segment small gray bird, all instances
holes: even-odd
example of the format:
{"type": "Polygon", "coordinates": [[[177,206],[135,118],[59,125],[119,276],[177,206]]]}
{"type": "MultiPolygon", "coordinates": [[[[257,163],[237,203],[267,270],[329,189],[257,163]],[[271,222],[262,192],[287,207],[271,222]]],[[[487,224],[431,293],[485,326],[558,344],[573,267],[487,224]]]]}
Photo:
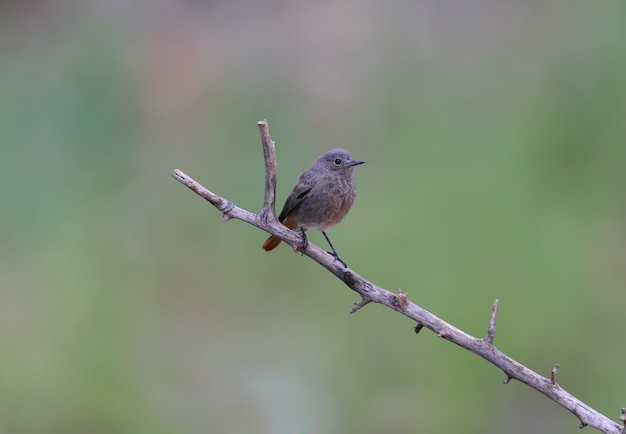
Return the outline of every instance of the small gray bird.
{"type": "MultiPolygon", "coordinates": [[[[353,160],[350,153],[344,149],[333,149],[323,154],[307,169],[300,174],[297,184],[287,199],[278,219],[287,227],[292,230],[299,229],[303,237],[303,244],[301,250],[305,250],[307,246],[306,230],[320,230],[331,247],[333,256],[345,266],[327,235],[325,231],[339,223],[349,211],[356,197],[356,185],[352,177],[354,167],[365,161],[353,160]]],[[[278,246],[282,240],[272,235],[265,242],[262,247],[268,252],[278,246]]]]}

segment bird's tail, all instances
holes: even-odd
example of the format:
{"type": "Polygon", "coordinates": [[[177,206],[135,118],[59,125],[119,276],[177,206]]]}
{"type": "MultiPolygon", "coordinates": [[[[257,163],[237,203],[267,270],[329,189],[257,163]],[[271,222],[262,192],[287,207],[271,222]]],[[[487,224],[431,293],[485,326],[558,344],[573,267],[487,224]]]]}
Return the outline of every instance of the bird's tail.
{"type": "Polygon", "coordinates": [[[281,243],[281,239],[277,237],[272,235],[266,240],[262,246],[262,247],[265,251],[269,251],[274,249],[275,248],[281,243]]]}
{"type": "MultiPolygon", "coordinates": [[[[277,247],[281,243],[281,239],[273,235],[265,241],[262,247],[265,251],[270,251],[277,247]]],[[[298,224],[295,223],[286,219],[286,220],[282,222],[288,228],[293,230],[297,228],[298,224]]]]}

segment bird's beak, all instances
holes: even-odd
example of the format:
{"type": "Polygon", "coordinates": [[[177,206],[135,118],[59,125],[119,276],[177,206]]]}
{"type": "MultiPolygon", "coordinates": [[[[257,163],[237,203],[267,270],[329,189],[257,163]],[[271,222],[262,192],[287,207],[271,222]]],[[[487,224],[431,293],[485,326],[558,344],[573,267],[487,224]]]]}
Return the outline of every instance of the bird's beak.
{"type": "Polygon", "coordinates": [[[354,166],[358,165],[366,163],[364,162],[366,161],[358,160],[352,160],[350,164],[350,166],[354,166]]]}

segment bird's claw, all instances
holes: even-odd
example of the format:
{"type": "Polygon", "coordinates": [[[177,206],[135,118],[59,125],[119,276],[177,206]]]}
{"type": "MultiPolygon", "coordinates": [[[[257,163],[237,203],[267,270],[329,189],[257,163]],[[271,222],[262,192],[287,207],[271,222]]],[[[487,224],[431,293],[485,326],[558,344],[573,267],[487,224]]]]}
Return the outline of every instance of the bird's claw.
{"type": "Polygon", "coordinates": [[[334,252],[328,252],[327,250],[327,253],[333,256],[335,262],[339,262],[342,264],[344,268],[348,268],[346,263],[334,252]]]}

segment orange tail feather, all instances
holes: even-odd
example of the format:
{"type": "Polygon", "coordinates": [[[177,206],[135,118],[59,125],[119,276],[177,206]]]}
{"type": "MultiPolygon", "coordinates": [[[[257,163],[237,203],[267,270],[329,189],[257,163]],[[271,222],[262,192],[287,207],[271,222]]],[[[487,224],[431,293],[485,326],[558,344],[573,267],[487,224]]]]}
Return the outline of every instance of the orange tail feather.
{"type": "MultiPolygon", "coordinates": [[[[265,251],[269,251],[275,248],[281,243],[281,239],[272,235],[266,240],[262,246],[265,251]]],[[[298,224],[291,220],[287,219],[281,223],[291,230],[293,230],[298,227],[298,224]]]]}
{"type": "Polygon", "coordinates": [[[276,237],[272,235],[266,240],[262,246],[262,247],[265,251],[269,251],[274,249],[275,248],[281,243],[281,239],[276,237]]]}

